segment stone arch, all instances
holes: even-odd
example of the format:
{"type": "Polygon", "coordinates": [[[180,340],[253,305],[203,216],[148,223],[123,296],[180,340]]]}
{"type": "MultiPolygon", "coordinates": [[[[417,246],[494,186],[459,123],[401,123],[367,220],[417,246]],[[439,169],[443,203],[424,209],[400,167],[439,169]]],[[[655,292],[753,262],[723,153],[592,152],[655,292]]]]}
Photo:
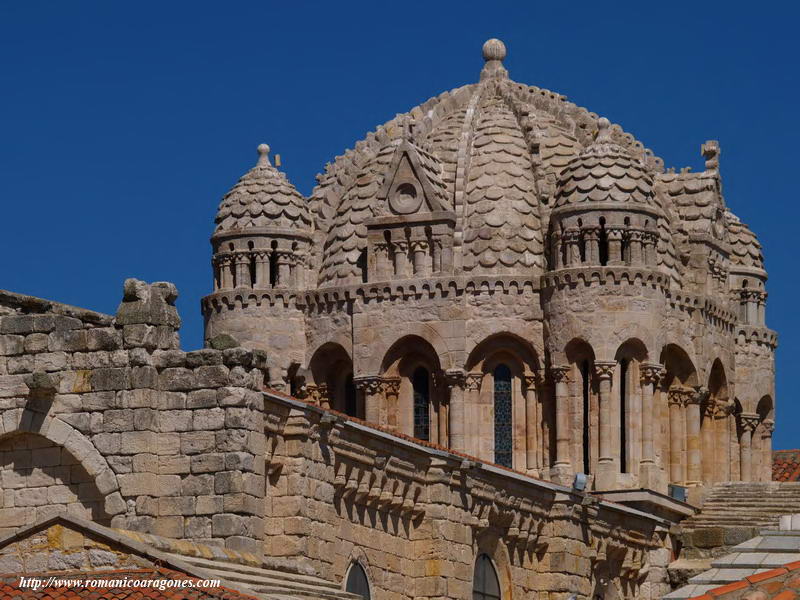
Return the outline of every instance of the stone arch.
{"type": "Polygon", "coordinates": [[[311,356],[306,371],[306,384],[307,392],[315,402],[326,408],[330,408],[357,417],[364,418],[363,409],[359,406],[353,381],[353,361],[346,349],[341,344],[334,342],[327,342],[320,345],[311,356]]]}
{"type": "Polygon", "coordinates": [[[502,600],[508,600],[513,598],[512,561],[508,548],[491,528],[477,536],[476,545],[476,550],[472,562],[473,574],[474,572],[474,567],[479,556],[483,554],[489,558],[499,580],[502,600]]]}
{"type": "Polygon", "coordinates": [[[693,387],[699,384],[697,372],[693,361],[690,356],[680,345],[673,343],[667,343],[662,350],[660,358],[660,363],[665,367],[665,374],[660,383],[664,389],[669,389],[672,385],[679,386],[693,387]]]}
{"type": "Polygon", "coordinates": [[[612,446],[618,453],[620,474],[632,474],[638,472],[642,446],[642,408],[641,367],[647,360],[649,355],[646,345],[638,338],[629,338],[617,348],[614,358],[616,365],[612,381],[612,423],[618,423],[617,427],[612,428],[614,435],[612,446]]]}
{"type": "Polygon", "coordinates": [[[387,396],[387,416],[390,426],[396,426],[401,432],[418,438],[423,430],[426,434],[421,438],[444,446],[448,446],[448,436],[447,409],[445,402],[447,392],[444,380],[444,370],[440,361],[440,356],[435,347],[427,340],[416,335],[406,335],[396,340],[386,352],[380,364],[380,375],[383,380],[397,382],[397,393],[393,404],[387,396]],[[425,371],[424,382],[420,383],[423,378],[421,371],[425,371]]]}
{"type": "Polygon", "coordinates": [[[758,423],[752,435],[752,479],[759,481],[770,481],[772,477],[772,436],[774,428],[774,404],[771,395],[763,395],[757,404],[755,412],[758,416],[758,423]]]}
{"type": "Polygon", "coordinates": [[[360,547],[354,546],[348,561],[345,566],[342,578],[342,589],[345,591],[351,571],[356,565],[362,569],[366,577],[369,591],[369,598],[375,598],[375,589],[376,575],[368,559],[366,552],[360,547]]]}
{"type": "Polygon", "coordinates": [[[690,415],[687,400],[693,397],[699,384],[699,377],[694,361],[682,345],[671,341],[662,348],[659,361],[665,369],[658,388],[659,392],[655,400],[656,412],[662,424],[660,449],[664,464],[668,471],[669,481],[680,484],[685,484],[688,478],[689,446],[688,448],[689,424],[686,418],[690,415]]]}
{"type": "Polygon", "coordinates": [[[105,525],[111,525],[111,518],[126,511],[116,477],[106,461],[82,433],[59,419],[48,416],[38,421],[29,410],[15,409],[4,413],[3,426],[0,432],[0,467],[3,490],[15,490],[15,500],[11,506],[7,501],[1,510],[24,509],[19,518],[7,513],[0,521],[15,517],[16,523],[0,525],[4,527],[28,524],[24,519],[30,516],[34,520],[63,513],[86,518],[105,525]]]}
{"type": "MultiPolygon", "coordinates": [[[[46,438],[56,445],[64,447],[83,464],[88,474],[96,479],[99,491],[106,496],[119,491],[119,484],[114,473],[103,456],[97,450],[89,439],[79,431],[65,422],[55,417],[47,416],[38,424],[31,411],[23,409],[15,409],[3,412],[2,429],[0,433],[0,440],[4,436],[19,432],[36,433],[46,438]]],[[[111,515],[125,511],[121,509],[117,511],[111,511],[111,515]]]]}
{"type": "Polygon", "coordinates": [[[470,353],[465,364],[468,379],[472,382],[468,387],[466,402],[466,441],[467,451],[484,459],[525,472],[538,470],[541,462],[542,412],[536,388],[540,365],[537,353],[531,344],[519,336],[509,332],[501,332],[489,336],[477,343],[470,353]],[[498,373],[505,374],[498,380],[498,373]]]}
{"type": "Polygon", "coordinates": [[[483,369],[482,364],[485,360],[495,354],[503,352],[513,357],[514,361],[521,367],[525,374],[532,375],[539,369],[539,362],[537,353],[530,342],[512,332],[501,332],[489,336],[477,343],[469,354],[465,366],[467,372],[479,371],[483,369]]]}
{"type": "Polygon", "coordinates": [[[571,457],[577,471],[589,474],[596,473],[599,456],[599,407],[598,384],[594,371],[596,358],[594,349],[591,344],[582,338],[573,338],[565,347],[566,364],[570,367],[569,384],[569,410],[572,430],[574,434],[571,441],[571,457]]]}
{"type": "Polygon", "coordinates": [[[356,367],[359,374],[367,376],[379,374],[385,370],[385,359],[389,354],[392,348],[405,338],[415,337],[422,340],[433,349],[441,366],[445,370],[455,368],[455,351],[449,347],[446,341],[434,326],[424,323],[411,323],[403,325],[399,325],[387,328],[387,332],[391,332],[391,337],[380,338],[370,347],[369,354],[362,364],[360,355],[356,357],[356,367]]]}
{"type": "Polygon", "coordinates": [[[722,361],[716,357],[709,370],[707,392],[703,394],[700,406],[700,425],[701,447],[702,475],[703,481],[708,484],[720,481],[729,481],[731,477],[730,465],[731,443],[732,433],[735,427],[735,423],[732,414],[727,376],[722,361]]]}

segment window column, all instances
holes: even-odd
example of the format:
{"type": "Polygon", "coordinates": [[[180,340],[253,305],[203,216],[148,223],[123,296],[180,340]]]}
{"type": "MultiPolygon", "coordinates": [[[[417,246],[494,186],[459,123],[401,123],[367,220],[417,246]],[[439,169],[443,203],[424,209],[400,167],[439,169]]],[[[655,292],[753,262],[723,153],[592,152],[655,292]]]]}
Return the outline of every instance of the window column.
{"type": "Polygon", "coordinates": [[[557,483],[566,485],[571,483],[572,469],[570,457],[570,444],[571,434],[569,424],[569,381],[568,377],[571,367],[567,366],[551,367],[551,375],[555,385],[556,411],[556,460],[552,469],[551,478],[557,483]]]}

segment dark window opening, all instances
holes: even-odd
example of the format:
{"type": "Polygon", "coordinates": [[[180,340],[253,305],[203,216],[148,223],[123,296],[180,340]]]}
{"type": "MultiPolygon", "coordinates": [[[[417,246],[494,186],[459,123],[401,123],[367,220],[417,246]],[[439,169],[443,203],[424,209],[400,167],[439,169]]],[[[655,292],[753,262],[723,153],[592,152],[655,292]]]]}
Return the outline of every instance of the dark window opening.
{"type": "Polygon", "coordinates": [[[360,270],[362,283],[366,283],[368,280],[368,268],[367,249],[365,248],[360,251],[356,266],[360,270]]]}
{"type": "Polygon", "coordinates": [[[627,393],[629,364],[627,359],[620,360],[620,402],[619,406],[620,418],[620,473],[627,473],[627,429],[626,425],[627,393]]]}
{"type": "Polygon", "coordinates": [[[481,553],[476,560],[473,582],[473,600],[501,600],[500,586],[497,574],[491,561],[487,555],[481,553]]]}
{"type": "Polygon", "coordinates": [[[270,284],[270,286],[275,287],[278,283],[278,277],[277,242],[273,240],[271,244],[272,251],[269,256],[270,284]]]}
{"type": "Polygon", "coordinates": [[[507,467],[512,468],[513,450],[512,381],[510,368],[504,364],[499,364],[494,371],[494,431],[495,463],[507,467]]]}
{"type": "Polygon", "coordinates": [[[414,372],[412,377],[413,397],[413,411],[414,437],[419,439],[428,441],[430,437],[430,380],[428,371],[424,367],[419,367],[414,372]]]}
{"type": "Polygon", "coordinates": [[[584,360],[581,365],[582,383],[583,413],[583,472],[587,474],[591,474],[590,447],[590,397],[589,393],[590,387],[590,369],[588,360],[584,360]]]}
{"type": "Polygon", "coordinates": [[[599,221],[600,225],[599,238],[599,256],[600,264],[603,266],[607,265],[608,261],[608,237],[605,225],[606,222],[604,217],[601,217],[599,221]]]}
{"type": "Polygon", "coordinates": [[[362,566],[358,563],[354,561],[349,571],[345,588],[345,591],[356,595],[365,600],[370,600],[371,596],[369,586],[368,579],[362,566]]]}

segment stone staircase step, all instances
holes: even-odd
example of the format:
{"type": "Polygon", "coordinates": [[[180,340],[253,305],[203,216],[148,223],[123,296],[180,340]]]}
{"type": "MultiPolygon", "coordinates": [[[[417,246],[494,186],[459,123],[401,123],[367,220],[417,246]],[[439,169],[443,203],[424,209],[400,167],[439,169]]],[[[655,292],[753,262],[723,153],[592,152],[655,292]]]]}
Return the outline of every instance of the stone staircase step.
{"type": "Polygon", "coordinates": [[[686,531],[712,527],[725,527],[729,528],[746,527],[775,528],[778,524],[781,515],[800,513],[800,482],[783,483],[775,482],[752,483],[748,482],[727,482],[715,485],[710,491],[699,513],[683,521],[682,525],[686,531]]]}

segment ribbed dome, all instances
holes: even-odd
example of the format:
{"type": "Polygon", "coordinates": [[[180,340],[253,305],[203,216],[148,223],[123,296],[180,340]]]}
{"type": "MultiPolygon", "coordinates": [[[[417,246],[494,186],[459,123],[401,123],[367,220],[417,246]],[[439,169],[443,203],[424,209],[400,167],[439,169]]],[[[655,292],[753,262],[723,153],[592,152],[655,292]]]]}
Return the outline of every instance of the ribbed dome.
{"type": "Polygon", "coordinates": [[[272,166],[269,160],[269,146],[263,144],[258,147],[259,159],[256,165],[244,175],[224,197],[219,207],[215,220],[217,232],[225,230],[272,227],[277,228],[311,230],[311,221],[305,200],[282,172],[272,166]]]}
{"type": "Polygon", "coordinates": [[[588,202],[605,202],[653,204],[653,179],[641,162],[632,157],[628,151],[611,139],[610,123],[604,117],[598,121],[599,132],[596,140],[575,158],[568,163],[561,174],[556,195],[555,207],[588,202]]]}
{"type": "Polygon", "coordinates": [[[445,92],[387,122],[326,166],[310,199],[319,233],[313,252],[319,268],[319,284],[324,286],[360,282],[361,273],[358,261],[367,244],[363,219],[371,215],[374,195],[383,183],[390,158],[386,149],[401,136],[404,122],[412,122],[417,144],[437,160],[446,203],[457,215],[455,251],[465,272],[503,273],[528,272],[544,264],[543,233],[563,169],[569,166],[582,167],[576,158],[584,147],[590,146],[580,157],[591,169],[607,164],[611,171],[592,181],[591,191],[610,183],[607,195],[614,199],[649,202],[652,195],[652,173],[663,171],[663,162],[630,135],[615,127],[615,143],[597,143],[592,134],[598,129],[598,116],[566,100],[565,96],[510,80],[502,62],[507,52],[501,42],[491,39],[483,49],[484,66],[480,82],[445,92]]]}

